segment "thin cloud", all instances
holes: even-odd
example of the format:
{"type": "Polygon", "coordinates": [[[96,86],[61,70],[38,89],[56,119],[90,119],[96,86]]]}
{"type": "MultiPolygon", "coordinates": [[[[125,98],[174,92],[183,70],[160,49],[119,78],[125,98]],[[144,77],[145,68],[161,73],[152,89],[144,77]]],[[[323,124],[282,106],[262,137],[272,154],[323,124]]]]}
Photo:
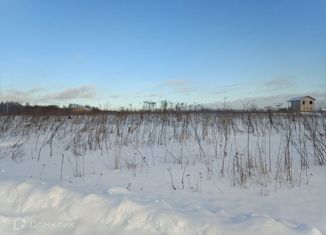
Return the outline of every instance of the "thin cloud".
{"type": "Polygon", "coordinates": [[[119,99],[121,97],[118,95],[109,95],[108,98],[115,99],[119,99]]]}
{"type": "Polygon", "coordinates": [[[25,91],[13,89],[7,90],[0,93],[0,100],[3,101],[13,101],[21,103],[27,103],[25,102],[32,103],[33,103],[38,100],[37,99],[36,97],[39,93],[44,91],[44,89],[39,87],[35,87],[31,89],[26,91],[25,91]]]}
{"type": "Polygon", "coordinates": [[[213,95],[219,95],[228,93],[228,91],[224,90],[219,90],[215,91],[211,91],[210,94],[213,95]]]}
{"type": "Polygon", "coordinates": [[[291,88],[295,86],[295,84],[294,80],[287,76],[280,76],[282,77],[277,77],[273,79],[263,83],[264,87],[267,87],[268,89],[268,91],[274,91],[284,89],[291,88]]]}
{"type": "Polygon", "coordinates": [[[26,91],[22,90],[7,90],[0,93],[0,101],[13,101],[22,103],[26,103],[26,102],[35,104],[44,103],[55,103],[59,101],[61,102],[73,100],[78,99],[92,99],[96,97],[96,87],[92,85],[84,85],[86,86],[81,86],[73,88],[67,88],[62,91],[49,93],[46,94],[47,90],[39,87],[35,87],[31,89],[26,91]]]}
{"type": "Polygon", "coordinates": [[[162,94],[160,93],[151,93],[151,94],[135,95],[125,95],[127,94],[123,95],[122,94],[116,95],[111,95],[107,96],[108,98],[113,99],[126,99],[143,98],[153,98],[162,97],[162,94]]]}
{"type": "Polygon", "coordinates": [[[177,80],[168,80],[164,81],[164,84],[168,86],[178,87],[183,86],[188,84],[188,81],[186,80],[179,80],[175,79],[177,80]]]}
{"type": "Polygon", "coordinates": [[[232,88],[247,86],[253,84],[257,84],[257,81],[250,81],[246,82],[242,82],[230,84],[218,86],[215,86],[215,89],[219,89],[232,88]]]}
{"type": "Polygon", "coordinates": [[[192,91],[189,87],[189,83],[191,83],[187,80],[179,80],[175,79],[177,80],[167,80],[163,82],[163,85],[169,88],[174,90],[177,93],[185,94],[186,93],[190,93],[192,91]]]}
{"type": "Polygon", "coordinates": [[[33,94],[44,91],[46,89],[39,87],[35,87],[31,89],[27,92],[30,94],[33,94]]]}
{"type": "Polygon", "coordinates": [[[53,101],[67,101],[75,99],[90,99],[95,98],[96,94],[96,87],[92,85],[85,85],[87,86],[82,86],[74,88],[69,88],[62,91],[63,92],[54,93],[44,96],[43,99],[53,101]]]}
{"type": "Polygon", "coordinates": [[[135,98],[151,98],[160,97],[163,95],[159,93],[154,93],[152,94],[148,94],[135,96],[135,98]]]}

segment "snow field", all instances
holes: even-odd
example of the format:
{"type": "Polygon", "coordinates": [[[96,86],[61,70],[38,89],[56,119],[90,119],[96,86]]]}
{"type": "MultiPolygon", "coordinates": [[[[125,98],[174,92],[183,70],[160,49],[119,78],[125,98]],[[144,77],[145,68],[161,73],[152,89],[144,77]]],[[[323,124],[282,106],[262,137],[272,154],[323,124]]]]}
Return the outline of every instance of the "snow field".
{"type": "Polygon", "coordinates": [[[305,224],[294,225],[271,217],[267,215],[261,215],[253,213],[242,214],[230,217],[226,208],[215,213],[197,205],[189,204],[181,209],[173,206],[165,201],[155,200],[148,202],[136,200],[126,191],[118,188],[109,190],[108,194],[87,194],[73,191],[61,186],[50,186],[33,181],[21,183],[13,181],[7,181],[0,184],[1,191],[0,196],[1,207],[0,212],[1,223],[0,230],[1,234],[110,234],[249,234],[303,234],[318,235],[322,233],[315,227],[305,224]],[[18,219],[22,219],[24,226],[17,230],[13,230],[13,225],[18,219]],[[55,227],[60,223],[66,223],[67,227],[55,227]]]}
{"type": "Polygon", "coordinates": [[[324,117],[299,117],[275,116],[271,122],[268,116],[217,116],[213,115],[157,116],[144,116],[138,115],[127,116],[75,116],[67,120],[65,116],[15,117],[0,117],[0,234],[224,234],[228,235],[239,234],[308,234],[317,235],[326,233],[326,193],[325,182],[326,174],[324,164],[326,138],[324,134],[326,123],[324,117]]]}

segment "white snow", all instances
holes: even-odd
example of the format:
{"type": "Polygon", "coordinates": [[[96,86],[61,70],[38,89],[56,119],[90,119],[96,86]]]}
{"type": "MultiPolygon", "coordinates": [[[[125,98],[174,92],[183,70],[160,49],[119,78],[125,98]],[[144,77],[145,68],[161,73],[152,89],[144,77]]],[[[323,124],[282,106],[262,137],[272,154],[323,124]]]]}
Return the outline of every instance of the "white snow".
{"type": "MultiPolygon", "coordinates": [[[[312,166],[309,170],[309,182],[294,187],[284,184],[278,185],[276,191],[273,179],[268,187],[263,187],[258,184],[251,184],[247,187],[233,186],[229,179],[205,175],[205,166],[198,163],[186,167],[183,185],[181,181],[184,169],[182,165],[157,160],[152,165],[150,156],[147,160],[151,167],[146,167],[139,155],[151,156],[143,149],[120,149],[127,165],[115,170],[113,156],[117,150],[112,150],[108,156],[100,151],[87,152],[83,160],[84,167],[82,176],[76,178],[72,155],[62,150],[69,141],[53,142],[53,155],[49,157],[50,147],[43,147],[39,161],[37,160],[39,148],[36,148],[35,137],[25,139],[24,144],[20,149],[21,153],[15,161],[10,158],[12,146],[23,141],[21,136],[12,135],[0,138],[0,234],[12,235],[17,234],[75,235],[100,234],[218,234],[228,235],[243,234],[253,235],[284,234],[289,235],[294,234],[315,235],[326,234],[326,189],[325,184],[326,174],[325,167],[312,166]],[[62,154],[64,152],[62,181],[60,183],[62,154]],[[172,189],[169,170],[176,189],[172,189]]],[[[161,150],[155,149],[154,159],[163,159],[161,150]]],[[[41,137],[38,146],[42,145],[41,137]]]]}
{"type": "MultiPolygon", "coordinates": [[[[97,184],[98,175],[91,172],[84,179],[67,178],[63,183],[57,183],[52,179],[44,180],[23,179],[23,168],[28,169],[29,165],[24,163],[7,162],[2,168],[0,188],[0,234],[155,234],[293,234],[306,234],[317,235],[326,231],[325,216],[326,206],[324,202],[326,193],[323,180],[325,176],[324,168],[319,169],[309,185],[304,185],[299,188],[290,189],[286,187],[276,192],[269,192],[267,196],[260,193],[259,188],[247,189],[236,188],[223,183],[216,185],[209,182],[204,183],[201,193],[196,193],[189,190],[180,190],[180,184],[176,191],[171,189],[166,173],[157,168],[146,175],[134,177],[127,172],[115,171],[103,173],[103,179],[97,184]],[[15,231],[14,226],[21,218],[25,226],[15,231]],[[127,188],[130,182],[129,191],[127,188]]],[[[36,168],[31,167],[28,172],[37,175],[42,167],[36,168]]]]}
{"type": "MultiPolygon", "coordinates": [[[[301,198],[290,200],[289,204],[284,200],[284,196],[272,197],[265,197],[245,192],[237,192],[245,195],[237,195],[233,192],[227,192],[215,197],[211,195],[193,195],[185,192],[181,196],[174,192],[166,192],[162,194],[132,193],[114,187],[110,188],[110,193],[87,193],[64,186],[52,186],[33,181],[22,182],[12,181],[5,181],[0,184],[1,191],[0,196],[0,211],[1,225],[0,230],[1,234],[147,234],[272,234],[310,234],[316,235],[321,234],[320,230],[316,227],[298,221],[305,221],[305,217],[315,217],[316,221],[323,225],[322,218],[313,215],[315,211],[325,209],[325,205],[315,209],[310,207],[312,203],[301,198]],[[14,226],[20,218],[24,225],[16,228],[14,226]],[[301,203],[307,203],[305,210],[301,203]],[[300,217],[299,213],[304,213],[300,217]]],[[[295,196],[295,192],[286,192],[286,198],[290,195],[295,196]]]]}

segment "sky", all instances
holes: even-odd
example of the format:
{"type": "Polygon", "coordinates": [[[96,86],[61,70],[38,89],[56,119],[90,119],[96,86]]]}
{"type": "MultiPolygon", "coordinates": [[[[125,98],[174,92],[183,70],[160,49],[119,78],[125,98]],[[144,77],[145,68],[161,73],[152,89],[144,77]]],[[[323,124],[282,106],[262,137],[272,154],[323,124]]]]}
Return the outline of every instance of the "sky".
{"type": "Polygon", "coordinates": [[[326,0],[275,0],[271,1],[251,0],[215,0],[211,1],[171,0],[119,0],[115,1],[83,0],[0,0],[0,101],[12,100],[24,103],[65,105],[75,103],[114,108],[125,106],[141,107],[144,101],[155,101],[168,100],[172,102],[184,102],[190,104],[206,104],[218,107],[226,103],[231,107],[238,108],[249,103],[254,103],[259,106],[286,104],[286,100],[294,96],[309,95],[317,98],[317,103],[326,103],[326,0]]]}

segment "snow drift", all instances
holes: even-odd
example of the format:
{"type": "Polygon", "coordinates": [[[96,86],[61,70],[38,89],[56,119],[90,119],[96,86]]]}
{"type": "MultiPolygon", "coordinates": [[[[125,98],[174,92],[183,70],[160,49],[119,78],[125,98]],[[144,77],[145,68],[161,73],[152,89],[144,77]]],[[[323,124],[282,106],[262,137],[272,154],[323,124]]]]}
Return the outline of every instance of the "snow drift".
{"type": "Polygon", "coordinates": [[[246,234],[250,235],[261,234],[303,234],[318,235],[322,233],[316,228],[303,224],[293,225],[270,217],[266,215],[259,215],[251,213],[230,217],[225,210],[214,213],[203,208],[192,205],[181,210],[170,205],[166,201],[155,200],[151,202],[142,202],[130,200],[128,191],[118,188],[109,190],[101,195],[73,192],[61,186],[55,186],[51,187],[37,182],[18,183],[18,182],[9,181],[0,183],[0,218],[1,223],[0,230],[1,234],[75,234],[176,234],[246,234]]]}

